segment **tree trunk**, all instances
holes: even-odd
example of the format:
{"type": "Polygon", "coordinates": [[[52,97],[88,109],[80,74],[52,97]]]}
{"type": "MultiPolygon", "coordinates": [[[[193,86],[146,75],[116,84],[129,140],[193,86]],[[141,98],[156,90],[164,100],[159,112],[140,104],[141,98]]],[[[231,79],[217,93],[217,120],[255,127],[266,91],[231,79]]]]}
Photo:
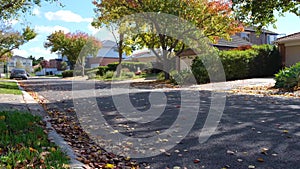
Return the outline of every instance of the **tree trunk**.
{"type": "Polygon", "coordinates": [[[121,66],[122,61],[123,47],[123,41],[124,35],[125,34],[121,33],[119,35],[118,51],[119,56],[118,61],[118,65],[116,77],[120,77],[121,73],[122,65],[121,66]]]}
{"type": "Polygon", "coordinates": [[[84,73],[85,69],[83,64],[82,66],[82,77],[86,76],[85,75],[85,71],[84,73]]]}
{"type": "Polygon", "coordinates": [[[166,50],[163,50],[162,52],[163,62],[163,66],[164,76],[165,80],[169,80],[170,78],[170,73],[169,75],[170,71],[170,63],[168,61],[167,54],[168,54],[166,50]]]}

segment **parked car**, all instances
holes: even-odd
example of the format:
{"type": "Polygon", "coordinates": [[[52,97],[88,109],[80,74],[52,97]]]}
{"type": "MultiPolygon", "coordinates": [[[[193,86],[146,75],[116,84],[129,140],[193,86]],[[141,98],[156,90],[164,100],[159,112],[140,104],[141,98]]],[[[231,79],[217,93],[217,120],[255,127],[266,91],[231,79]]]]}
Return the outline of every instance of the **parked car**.
{"type": "Polygon", "coordinates": [[[26,71],[25,69],[13,69],[11,70],[10,79],[19,78],[26,80],[28,79],[29,75],[26,71]]]}

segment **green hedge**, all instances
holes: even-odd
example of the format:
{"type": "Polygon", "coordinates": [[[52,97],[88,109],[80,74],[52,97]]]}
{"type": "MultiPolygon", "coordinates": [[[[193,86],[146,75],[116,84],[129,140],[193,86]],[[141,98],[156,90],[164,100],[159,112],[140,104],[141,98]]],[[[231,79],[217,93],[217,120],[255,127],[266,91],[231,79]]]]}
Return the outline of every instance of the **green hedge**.
{"type": "MultiPolygon", "coordinates": [[[[262,45],[258,46],[253,46],[252,49],[247,50],[243,51],[234,50],[224,51],[218,51],[223,66],[226,77],[226,80],[232,80],[250,78],[271,76],[275,74],[281,67],[281,57],[278,50],[275,46],[269,45],[262,45]]],[[[209,83],[209,77],[207,71],[202,62],[202,59],[205,59],[205,57],[211,57],[209,56],[198,56],[193,62],[192,67],[192,71],[198,83],[209,83]]],[[[214,69],[213,67],[209,69],[214,69]]]]}
{"type": "Polygon", "coordinates": [[[68,77],[73,77],[73,72],[75,71],[71,70],[67,70],[62,72],[62,76],[63,78],[68,77]]]}
{"type": "MultiPolygon", "coordinates": [[[[140,67],[140,70],[144,70],[150,67],[150,64],[149,63],[139,62],[122,62],[122,68],[126,68],[129,69],[130,72],[136,72],[140,67]]],[[[106,66],[102,66],[98,67],[98,70],[97,75],[103,76],[105,75],[107,71],[116,71],[116,70],[118,66],[118,62],[113,62],[115,63],[111,63],[106,66]]]]}

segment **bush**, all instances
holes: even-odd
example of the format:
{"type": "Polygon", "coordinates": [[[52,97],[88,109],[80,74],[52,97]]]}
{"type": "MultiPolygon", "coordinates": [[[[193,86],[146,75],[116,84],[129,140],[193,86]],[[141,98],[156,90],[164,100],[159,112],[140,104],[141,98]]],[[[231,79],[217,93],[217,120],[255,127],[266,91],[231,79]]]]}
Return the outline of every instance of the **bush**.
{"type": "Polygon", "coordinates": [[[122,72],[122,77],[132,78],[136,75],[135,74],[134,72],[122,72]]]}
{"type": "MultiPolygon", "coordinates": [[[[226,51],[219,51],[219,55],[222,63],[226,77],[226,80],[232,80],[248,78],[261,77],[271,76],[279,70],[281,66],[281,57],[278,50],[275,46],[269,45],[262,45],[258,46],[252,46],[252,49],[247,50],[243,51],[234,50],[226,51]]],[[[212,56],[199,56],[192,62],[192,71],[198,83],[209,83],[209,78],[208,73],[201,60],[212,56]]],[[[216,71],[212,65],[209,69],[212,69],[209,71],[216,71]]]]}
{"type": "Polygon", "coordinates": [[[275,82],[275,87],[280,88],[291,89],[297,87],[297,88],[300,87],[300,62],[298,62],[298,63],[290,67],[284,68],[286,69],[280,70],[276,75],[275,73],[275,78],[276,84],[275,82]]]}
{"type": "Polygon", "coordinates": [[[62,72],[62,76],[63,78],[68,77],[73,77],[73,75],[74,71],[72,70],[67,70],[62,72]]]}
{"type": "MultiPolygon", "coordinates": [[[[121,65],[122,63],[122,68],[128,68],[131,72],[135,72],[139,70],[137,69],[144,70],[150,67],[150,64],[149,63],[139,62],[122,62],[121,65]]],[[[111,71],[116,71],[116,70],[118,66],[118,62],[115,62],[107,65],[107,69],[111,71]]]]}
{"type": "Polygon", "coordinates": [[[100,66],[99,65],[98,70],[96,73],[97,75],[104,76],[108,70],[108,66],[100,66]]]}
{"type": "Polygon", "coordinates": [[[95,78],[98,71],[98,69],[91,69],[87,71],[86,74],[88,77],[88,79],[92,79],[95,78]]]}
{"type": "Polygon", "coordinates": [[[39,72],[43,69],[42,68],[40,65],[38,68],[37,66],[34,70],[34,72],[39,72]]]}
{"type": "Polygon", "coordinates": [[[114,75],[114,71],[107,71],[104,76],[105,79],[109,79],[113,77],[114,75]]]}

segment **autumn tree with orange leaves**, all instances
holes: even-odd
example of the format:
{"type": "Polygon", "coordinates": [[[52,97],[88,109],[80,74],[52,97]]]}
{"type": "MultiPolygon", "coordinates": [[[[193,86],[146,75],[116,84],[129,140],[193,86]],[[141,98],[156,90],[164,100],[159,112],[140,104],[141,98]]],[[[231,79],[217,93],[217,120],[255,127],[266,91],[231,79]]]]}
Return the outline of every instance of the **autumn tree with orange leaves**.
{"type": "MultiPolygon", "coordinates": [[[[235,19],[231,9],[232,4],[226,1],[194,0],[174,0],[170,1],[162,0],[94,0],[96,16],[93,22],[98,22],[98,25],[104,25],[118,20],[126,16],[140,13],[144,23],[146,19],[150,24],[146,25],[139,23],[137,18],[134,18],[134,24],[128,24],[130,17],[124,27],[129,27],[130,31],[124,31],[128,34],[135,32],[129,37],[135,47],[143,48],[146,47],[150,49],[154,52],[164,68],[167,72],[171,69],[168,66],[170,62],[170,58],[174,57],[174,53],[178,55],[190,46],[184,43],[185,38],[192,34],[191,32],[195,32],[194,28],[201,30],[204,36],[190,37],[200,41],[204,37],[208,37],[214,44],[221,38],[230,39],[230,35],[232,35],[243,30],[243,26],[237,21],[235,19]],[[179,18],[178,21],[171,21],[167,19],[150,15],[154,13],[168,14],[179,18]],[[170,37],[165,32],[170,32],[170,30],[176,32],[177,37],[170,37]],[[185,21],[187,21],[193,25],[191,27],[181,24],[185,21]],[[158,48],[163,50],[160,54],[154,49],[159,49],[158,48]],[[141,31],[141,27],[148,31],[149,32],[141,31]],[[134,27],[140,30],[136,33],[134,27]]],[[[168,79],[169,77],[168,73],[166,73],[164,78],[168,79]]]]}
{"type": "Polygon", "coordinates": [[[51,52],[59,53],[60,54],[67,57],[70,64],[71,69],[73,69],[75,65],[80,65],[82,69],[82,74],[84,77],[84,74],[85,58],[90,55],[92,56],[96,56],[101,46],[101,42],[95,38],[87,34],[82,32],[70,33],[65,33],[62,31],[56,31],[47,37],[47,41],[44,45],[45,48],[50,48],[51,52]]]}

